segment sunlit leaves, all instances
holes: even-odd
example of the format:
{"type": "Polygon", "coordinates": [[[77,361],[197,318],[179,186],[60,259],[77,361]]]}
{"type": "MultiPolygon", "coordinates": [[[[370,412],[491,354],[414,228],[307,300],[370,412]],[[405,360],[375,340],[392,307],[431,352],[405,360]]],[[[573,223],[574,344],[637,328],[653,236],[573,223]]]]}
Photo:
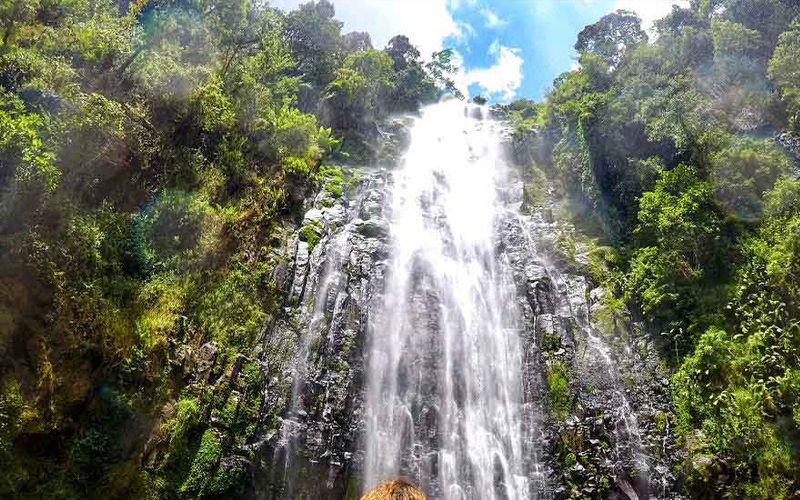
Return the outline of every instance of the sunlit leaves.
{"type": "Polygon", "coordinates": [[[758,216],[762,207],[762,197],[767,190],[771,189],[778,178],[788,173],[791,167],[783,152],[776,148],[770,141],[750,139],[737,139],[729,146],[712,155],[712,177],[718,199],[724,204],[729,211],[741,217],[750,218],[758,216]]]}
{"type": "Polygon", "coordinates": [[[585,27],[578,35],[575,50],[581,53],[587,52],[596,54],[604,58],[610,66],[617,66],[622,59],[627,49],[637,44],[646,43],[648,39],[647,35],[641,27],[641,20],[633,11],[619,10],[603,16],[597,23],[585,27]]]}
{"type": "Polygon", "coordinates": [[[457,87],[452,77],[455,73],[457,69],[452,59],[453,55],[453,50],[448,48],[441,51],[436,52],[431,55],[431,60],[425,66],[426,71],[433,79],[436,85],[451,93],[454,97],[460,100],[464,98],[463,93],[457,87]]]}
{"type": "Polygon", "coordinates": [[[217,78],[211,78],[206,84],[200,87],[193,98],[199,103],[202,128],[206,131],[213,131],[217,130],[224,131],[230,129],[234,124],[235,120],[235,116],[229,96],[225,93],[222,87],[222,82],[217,78]]]}
{"type": "Polygon", "coordinates": [[[703,260],[703,256],[713,251],[714,242],[718,235],[720,219],[711,187],[707,182],[703,182],[689,166],[681,165],[675,169],[664,173],[652,192],[645,193],[640,200],[639,213],[639,225],[636,231],[645,241],[652,239],[660,245],[681,251],[694,266],[699,266],[703,260]]]}
{"type": "Polygon", "coordinates": [[[25,113],[21,102],[8,95],[0,95],[0,163],[3,167],[3,171],[0,175],[0,213],[6,218],[15,208],[20,209],[27,204],[34,203],[39,196],[45,196],[53,192],[58,185],[62,173],[55,164],[55,158],[52,152],[48,151],[43,143],[40,130],[43,123],[38,115],[25,113]]]}

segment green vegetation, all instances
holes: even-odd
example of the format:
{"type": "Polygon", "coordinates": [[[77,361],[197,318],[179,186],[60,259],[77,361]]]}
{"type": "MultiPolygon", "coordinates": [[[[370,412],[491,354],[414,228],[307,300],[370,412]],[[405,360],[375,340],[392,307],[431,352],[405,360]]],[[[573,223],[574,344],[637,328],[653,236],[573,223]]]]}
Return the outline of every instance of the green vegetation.
{"type": "Polygon", "coordinates": [[[313,250],[313,249],[321,239],[321,234],[323,229],[322,224],[316,221],[311,221],[303,226],[298,233],[301,241],[308,243],[309,249],[313,250]]]}
{"type": "Polygon", "coordinates": [[[574,403],[574,397],[569,386],[568,373],[566,365],[561,362],[553,362],[547,366],[547,380],[551,398],[551,402],[554,414],[558,420],[563,420],[573,411],[574,403]]]}
{"type": "MultiPolygon", "coordinates": [[[[459,97],[453,81],[453,52],[444,49],[425,61],[406,36],[395,36],[384,50],[374,49],[366,33],[344,33],[328,0],[312,1],[287,14],[253,0],[5,0],[0,3],[0,463],[0,494],[10,498],[118,498],[187,499],[231,498],[241,493],[252,457],[240,447],[261,417],[274,429],[279,408],[263,408],[262,373],[253,355],[257,334],[278,312],[281,298],[272,277],[282,258],[275,249],[294,230],[308,196],[321,191],[329,204],[346,195],[356,176],[350,165],[374,160],[375,122],[396,113],[413,112],[446,90],[459,97]]],[[[692,498],[790,499],[800,490],[800,246],[800,186],[796,164],[769,137],[778,132],[800,133],[800,7],[794,0],[695,0],[655,23],[658,37],[648,37],[634,13],[611,13],[578,33],[579,69],[558,76],[542,103],[522,99],[494,109],[512,125],[512,152],[523,173],[525,209],[544,204],[553,191],[564,198],[589,239],[564,231],[556,241],[557,251],[574,266],[586,246],[590,278],[607,289],[602,330],[610,330],[623,303],[655,333],[671,366],[676,426],[687,454],[681,478],[692,498]]],[[[541,346],[548,354],[547,381],[555,416],[563,419],[575,409],[567,365],[556,360],[561,339],[546,335],[541,346]]],[[[563,441],[558,453],[567,468],[582,463],[578,444],[563,441]]],[[[313,249],[323,235],[321,224],[311,221],[297,235],[313,249]]]]}
{"type": "MultiPolygon", "coordinates": [[[[13,498],[231,498],[244,488],[247,458],[233,453],[254,430],[262,403],[261,374],[251,357],[257,334],[278,309],[272,273],[282,257],[273,249],[297,220],[305,198],[318,189],[340,199],[354,177],[322,162],[369,161],[376,122],[392,113],[413,112],[452,86],[450,52],[445,49],[426,62],[405,36],[394,37],[386,50],[374,50],[366,33],[343,34],[329,1],[312,1],[287,14],[256,1],[200,0],[9,0],[0,3],[0,355],[0,494],[13,498]],[[198,355],[211,353],[202,372],[198,355]]],[[[321,226],[307,225],[299,234],[312,247],[320,240],[321,226]]]]}
{"type": "Polygon", "coordinates": [[[319,170],[318,176],[324,190],[336,198],[340,198],[343,193],[343,189],[345,185],[344,174],[341,168],[322,165],[319,170]]]}
{"type": "MultiPolygon", "coordinates": [[[[800,485],[800,456],[797,450],[800,354],[800,192],[797,167],[768,136],[788,130],[797,132],[800,106],[800,6],[789,0],[693,0],[690,8],[677,8],[656,23],[657,38],[649,43],[636,15],[623,11],[607,15],[578,34],[579,69],[559,76],[542,103],[521,100],[496,109],[514,125],[513,150],[517,163],[534,179],[541,169],[568,203],[573,216],[604,245],[589,252],[589,272],[593,280],[614,293],[604,300],[613,310],[625,304],[657,334],[673,369],[673,397],[678,429],[687,453],[682,476],[691,498],[785,499],[794,497],[800,485]]],[[[547,373],[556,412],[566,409],[564,374],[554,364],[547,373]]],[[[562,253],[569,254],[566,236],[557,242],[562,253]]]]}

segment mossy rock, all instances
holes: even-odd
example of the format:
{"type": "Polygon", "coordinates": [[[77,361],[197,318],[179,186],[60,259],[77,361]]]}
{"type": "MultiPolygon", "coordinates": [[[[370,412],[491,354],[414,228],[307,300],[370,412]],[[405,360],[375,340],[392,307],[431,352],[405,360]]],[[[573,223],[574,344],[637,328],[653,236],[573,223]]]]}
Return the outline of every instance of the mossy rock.
{"type": "Polygon", "coordinates": [[[574,408],[575,398],[569,386],[568,370],[565,364],[561,362],[556,362],[551,364],[547,368],[547,379],[553,413],[557,420],[562,421],[572,412],[574,408]]]}
{"type": "Polygon", "coordinates": [[[322,234],[324,229],[321,223],[314,221],[309,221],[301,228],[298,234],[300,240],[305,242],[309,245],[309,249],[312,250],[318,244],[322,237],[322,234]]]}
{"type": "Polygon", "coordinates": [[[247,461],[242,457],[232,456],[221,459],[212,479],[206,489],[208,496],[219,498],[229,498],[243,493],[246,482],[247,470],[247,461]]]}
{"type": "Polygon", "coordinates": [[[523,210],[529,211],[534,207],[544,204],[546,200],[547,190],[548,185],[546,176],[543,171],[533,164],[523,172],[523,210]]]}
{"type": "Polygon", "coordinates": [[[541,350],[544,352],[557,352],[562,346],[561,336],[556,333],[552,334],[546,333],[542,335],[541,342],[541,350]]]}

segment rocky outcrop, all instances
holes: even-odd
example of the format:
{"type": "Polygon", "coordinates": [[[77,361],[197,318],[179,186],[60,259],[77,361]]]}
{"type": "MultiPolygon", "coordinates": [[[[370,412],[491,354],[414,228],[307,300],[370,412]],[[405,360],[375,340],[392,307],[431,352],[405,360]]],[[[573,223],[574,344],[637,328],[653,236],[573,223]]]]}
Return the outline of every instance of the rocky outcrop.
{"type": "Polygon", "coordinates": [[[794,133],[786,130],[785,132],[777,133],[774,138],[774,142],[781,147],[794,162],[796,176],[800,176],[800,134],[794,133]]]}
{"type": "MultiPolygon", "coordinates": [[[[565,256],[562,235],[575,233],[575,228],[553,217],[558,210],[551,192],[545,204],[530,207],[526,216],[518,213],[524,191],[513,173],[500,187],[507,208],[497,222],[497,254],[511,271],[522,323],[519,333],[523,349],[523,449],[532,497],[557,500],[571,498],[678,499],[672,469],[676,459],[668,381],[656,349],[643,330],[605,289],[595,286],[587,271],[586,247],[579,243],[565,256]]],[[[272,277],[280,291],[280,312],[264,327],[253,355],[211,378],[228,407],[240,407],[253,399],[242,366],[256,365],[259,371],[257,420],[238,446],[239,452],[222,460],[232,471],[247,470],[245,497],[264,499],[332,499],[359,498],[362,486],[363,455],[365,342],[385,284],[390,234],[387,207],[391,186],[391,173],[400,145],[384,146],[388,160],[375,168],[353,170],[346,176],[359,179],[338,196],[323,188],[309,203],[301,225],[287,236],[272,277]]],[[[214,345],[206,345],[185,357],[193,372],[214,373],[214,345]]],[[[208,416],[215,428],[230,426],[223,411],[208,416]]],[[[404,134],[385,132],[391,140],[404,141],[404,134]]]]}
{"type": "Polygon", "coordinates": [[[257,429],[243,446],[245,452],[253,455],[251,497],[270,499],[356,498],[360,496],[361,453],[359,445],[362,432],[364,345],[369,319],[383,284],[389,227],[384,210],[391,170],[405,137],[403,122],[391,122],[382,131],[379,166],[367,168],[344,167],[346,176],[353,180],[340,196],[323,187],[310,203],[299,230],[287,237],[281,264],[272,277],[283,292],[281,314],[263,331],[256,356],[260,361],[263,382],[263,397],[257,429]]]}
{"type": "Polygon", "coordinates": [[[531,208],[529,215],[508,218],[502,230],[502,241],[511,263],[527,322],[535,326],[527,339],[526,353],[535,360],[529,378],[546,387],[528,397],[539,397],[546,402],[546,414],[542,419],[542,448],[548,459],[549,483],[548,498],[613,498],[635,500],[645,498],[679,498],[671,468],[676,462],[675,442],[670,427],[673,417],[671,413],[668,376],[652,343],[623,307],[612,299],[606,290],[596,287],[587,273],[586,248],[569,238],[574,246],[565,256],[560,239],[576,231],[570,224],[554,219],[551,214],[558,211],[551,192],[548,203],[531,208]]]}

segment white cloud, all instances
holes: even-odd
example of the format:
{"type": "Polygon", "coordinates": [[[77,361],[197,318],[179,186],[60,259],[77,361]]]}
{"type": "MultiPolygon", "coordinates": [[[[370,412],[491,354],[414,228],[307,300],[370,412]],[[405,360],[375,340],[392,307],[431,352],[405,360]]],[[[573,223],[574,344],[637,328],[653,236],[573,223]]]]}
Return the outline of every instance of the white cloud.
{"type": "Polygon", "coordinates": [[[642,19],[642,27],[647,30],[649,35],[653,35],[653,22],[668,14],[671,10],[674,3],[682,7],[689,7],[689,0],[617,0],[612,11],[621,10],[628,10],[636,12],[638,16],[642,19]]]}
{"type": "MultiPolygon", "coordinates": [[[[419,49],[422,56],[429,59],[431,53],[443,49],[447,38],[464,39],[474,34],[474,29],[467,24],[455,22],[449,10],[477,6],[477,0],[422,0],[411,2],[404,0],[334,0],[337,18],[344,23],[343,32],[356,31],[367,31],[370,35],[374,46],[381,49],[394,35],[403,34],[419,49]]],[[[475,84],[488,95],[504,100],[512,100],[522,81],[522,59],[520,49],[503,46],[496,40],[490,45],[489,53],[495,61],[490,67],[465,70],[462,55],[454,51],[452,61],[460,70],[452,77],[458,88],[468,95],[468,86],[475,84]]],[[[487,9],[480,9],[487,27],[500,27],[507,22],[487,9]]],[[[271,0],[270,5],[288,11],[309,0],[271,0]]]]}
{"type": "Polygon", "coordinates": [[[475,83],[484,91],[491,96],[498,96],[503,100],[511,100],[515,95],[522,81],[522,66],[524,61],[520,54],[520,49],[503,46],[497,39],[490,45],[489,54],[494,57],[495,61],[491,67],[468,70],[463,75],[455,80],[465,87],[475,83]]]}
{"type": "Polygon", "coordinates": [[[477,0],[449,0],[448,3],[449,7],[453,10],[456,10],[467,7],[473,7],[477,5],[477,0]]]}
{"type": "Polygon", "coordinates": [[[452,36],[457,39],[461,42],[463,42],[470,37],[475,35],[476,31],[470,24],[466,23],[458,23],[459,32],[452,36]]]}
{"type": "MultiPolygon", "coordinates": [[[[402,0],[343,0],[334,2],[336,17],[344,23],[343,32],[356,31],[367,31],[370,35],[374,46],[381,49],[394,35],[403,34],[419,49],[422,56],[429,59],[431,53],[444,48],[444,40],[449,37],[462,38],[469,35],[471,27],[455,21],[448,10],[448,5],[455,5],[455,0],[429,0],[409,2],[402,0]]],[[[290,10],[309,0],[273,0],[269,5],[286,10],[290,10]]]]}
{"type": "Polygon", "coordinates": [[[506,25],[507,21],[502,19],[498,16],[491,10],[488,8],[481,8],[479,11],[482,16],[484,17],[484,21],[487,28],[495,29],[500,28],[506,25]]]}
{"type": "Polygon", "coordinates": [[[456,88],[458,88],[464,95],[467,100],[470,97],[468,88],[471,82],[468,79],[467,74],[464,68],[465,67],[462,54],[458,50],[454,50],[451,57],[451,61],[457,69],[456,73],[449,76],[454,82],[456,88]]]}

